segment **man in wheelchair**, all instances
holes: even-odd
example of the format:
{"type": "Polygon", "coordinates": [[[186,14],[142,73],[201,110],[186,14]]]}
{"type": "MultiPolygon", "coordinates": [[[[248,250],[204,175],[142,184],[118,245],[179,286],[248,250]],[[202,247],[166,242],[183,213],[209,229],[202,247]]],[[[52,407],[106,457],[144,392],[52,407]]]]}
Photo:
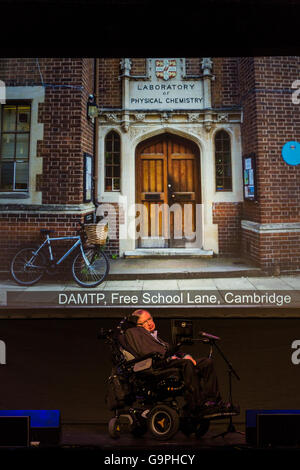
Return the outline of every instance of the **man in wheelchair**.
{"type": "Polygon", "coordinates": [[[211,420],[239,414],[239,410],[230,403],[226,404],[221,401],[217,378],[212,359],[208,358],[195,359],[189,355],[181,352],[158,337],[153,318],[147,310],[137,310],[120,322],[116,332],[102,332],[101,337],[105,337],[111,348],[114,367],[108,382],[108,392],[106,396],[106,401],[109,409],[115,411],[115,416],[109,421],[109,432],[112,437],[118,437],[123,430],[129,430],[135,435],[143,435],[148,429],[154,438],[161,440],[168,439],[180,429],[184,434],[189,435],[194,432],[198,438],[207,432],[211,420]]]}

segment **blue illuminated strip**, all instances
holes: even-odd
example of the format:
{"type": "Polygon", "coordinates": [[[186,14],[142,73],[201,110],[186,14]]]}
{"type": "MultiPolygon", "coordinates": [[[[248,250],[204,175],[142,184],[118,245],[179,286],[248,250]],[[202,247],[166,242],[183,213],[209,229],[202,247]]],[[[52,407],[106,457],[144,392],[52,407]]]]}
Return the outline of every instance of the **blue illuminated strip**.
{"type": "Polygon", "coordinates": [[[0,410],[0,417],[9,416],[30,416],[30,426],[33,427],[60,427],[60,410],[0,410]]]}

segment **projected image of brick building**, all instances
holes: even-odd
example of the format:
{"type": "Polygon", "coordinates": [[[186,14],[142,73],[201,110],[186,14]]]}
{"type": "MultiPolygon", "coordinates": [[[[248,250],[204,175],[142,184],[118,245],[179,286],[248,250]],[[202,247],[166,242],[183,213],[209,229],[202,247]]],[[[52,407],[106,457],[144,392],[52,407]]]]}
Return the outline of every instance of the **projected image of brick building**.
{"type": "Polygon", "coordinates": [[[59,236],[75,233],[78,221],[94,220],[101,208],[114,207],[107,251],[122,257],[155,254],[168,257],[177,252],[184,256],[221,256],[239,256],[249,260],[269,273],[288,272],[300,269],[300,166],[296,160],[283,159],[283,148],[297,155],[300,136],[300,105],[298,97],[300,56],[266,57],[153,58],[0,58],[0,79],[5,85],[5,100],[1,99],[0,192],[2,271],[9,272],[9,259],[20,245],[39,238],[41,228],[53,228],[59,236]],[[175,235],[178,222],[190,225],[194,237],[175,235]],[[136,225],[129,209],[136,204],[143,209],[136,225]],[[179,220],[171,209],[167,223],[162,207],[172,208],[173,203],[179,208],[179,220]],[[96,115],[87,114],[88,101],[97,105],[96,115]]]}

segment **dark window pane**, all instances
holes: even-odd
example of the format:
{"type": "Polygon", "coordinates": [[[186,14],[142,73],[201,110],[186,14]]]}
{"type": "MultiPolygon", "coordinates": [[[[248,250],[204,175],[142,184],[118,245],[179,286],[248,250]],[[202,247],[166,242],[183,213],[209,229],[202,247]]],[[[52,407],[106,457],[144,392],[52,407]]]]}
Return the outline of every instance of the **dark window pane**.
{"type": "Polygon", "coordinates": [[[120,141],[119,136],[115,134],[114,136],[113,145],[113,151],[115,152],[119,152],[120,150],[120,141]]]}
{"type": "Polygon", "coordinates": [[[216,153],[221,153],[222,151],[222,142],[221,140],[217,140],[216,138],[215,145],[215,149],[216,153]]]}
{"type": "Polygon", "coordinates": [[[113,169],[113,176],[115,177],[119,177],[120,175],[120,167],[118,166],[114,166],[113,169]]]}
{"type": "Polygon", "coordinates": [[[17,134],[16,137],[16,159],[28,159],[29,155],[29,134],[17,134]]]}
{"type": "Polygon", "coordinates": [[[28,163],[26,162],[22,163],[18,162],[16,164],[15,189],[22,190],[27,190],[28,186],[28,163]]]}
{"type": "Polygon", "coordinates": [[[228,138],[229,139],[224,139],[223,142],[223,151],[226,152],[230,151],[230,139],[228,138]]]}
{"type": "Polygon", "coordinates": [[[116,132],[112,131],[107,136],[105,140],[105,190],[109,191],[116,190],[120,187],[120,182],[115,183],[114,179],[116,178],[119,179],[120,173],[120,137],[116,132]]]}
{"type": "Polygon", "coordinates": [[[29,132],[30,130],[30,107],[28,106],[18,106],[17,126],[17,131],[20,132],[29,132]]]}
{"type": "Polygon", "coordinates": [[[0,189],[3,191],[8,191],[13,189],[14,171],[14,162],[11,162],[7,163],[2,163],[1,168],[1,185],[0,189]]]}
{"type": "Polygon", "coordinates": [[[224,168],[224,175],[228,177],[231,177],[231,167],[229,166],[225,167],[224,168]]]}
{"type": "Polygon", "coordinates": [[[232,185],[231,176],[231,154],[230,137],[228,133],[222,130],[217,132],[215,136],[215,157],[216,179],[216,188],[218,191],[223,190],[231,190],[232,185]]]}
{"type": "Polygon", "coordinates": [[[106,151],[111,152],[112,150],[112,139],[110,137],[106,137],[105,144],[106,151]]]}
{"type": "Polygon", "coordinates": [[[119,192],[120,188],[120,179],[118,178],[114,178],[113,181],[113,190],[118,190],[119,192]]]}
{"type": "Polygon", "coordinates": [[[108,165],[112,164],[112,154],[108,152],[106,154],[106,165],[108,165]]]}
{"type": "Polygon", "coordinates": [[[0,138],[0,163],[2,163],[1,172],[1,191],[28,190],[29,170],[28,160],[29,158],[30,124],[30,105],[21,103],[16,105],[4,105],[2,116],[2,132],[0,138]]]}
{"type": "Polygon", "coordinates": [[[2,134],[1,151],[1,159],[5,160],[10,159],[14,159],[15,151],[15,134],[2,134]]]}
{"type": "Polygon", "coordinates": [[[7,105],[3,107],[3,132],[15,132],[16,130],[16,106],[11,105],[7,105]]]}
{"type": "Polygon", "coordinates": [[[105,181],[105,190],[107,191],[111,191],[112,189],[112,178],[106,178],[105,181]]]}

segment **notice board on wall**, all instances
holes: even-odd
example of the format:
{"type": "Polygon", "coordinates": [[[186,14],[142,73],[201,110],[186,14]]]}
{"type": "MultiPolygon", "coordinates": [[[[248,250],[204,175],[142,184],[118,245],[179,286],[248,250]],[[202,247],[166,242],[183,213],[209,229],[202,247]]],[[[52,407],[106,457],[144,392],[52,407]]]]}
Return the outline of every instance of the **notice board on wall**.
{"type": "Polygon", "coordinates": [[[244,200],[256,200],[257,198],[256,172],[256,155],[253,153],[243,157],[243,182],[244,200]]]}

